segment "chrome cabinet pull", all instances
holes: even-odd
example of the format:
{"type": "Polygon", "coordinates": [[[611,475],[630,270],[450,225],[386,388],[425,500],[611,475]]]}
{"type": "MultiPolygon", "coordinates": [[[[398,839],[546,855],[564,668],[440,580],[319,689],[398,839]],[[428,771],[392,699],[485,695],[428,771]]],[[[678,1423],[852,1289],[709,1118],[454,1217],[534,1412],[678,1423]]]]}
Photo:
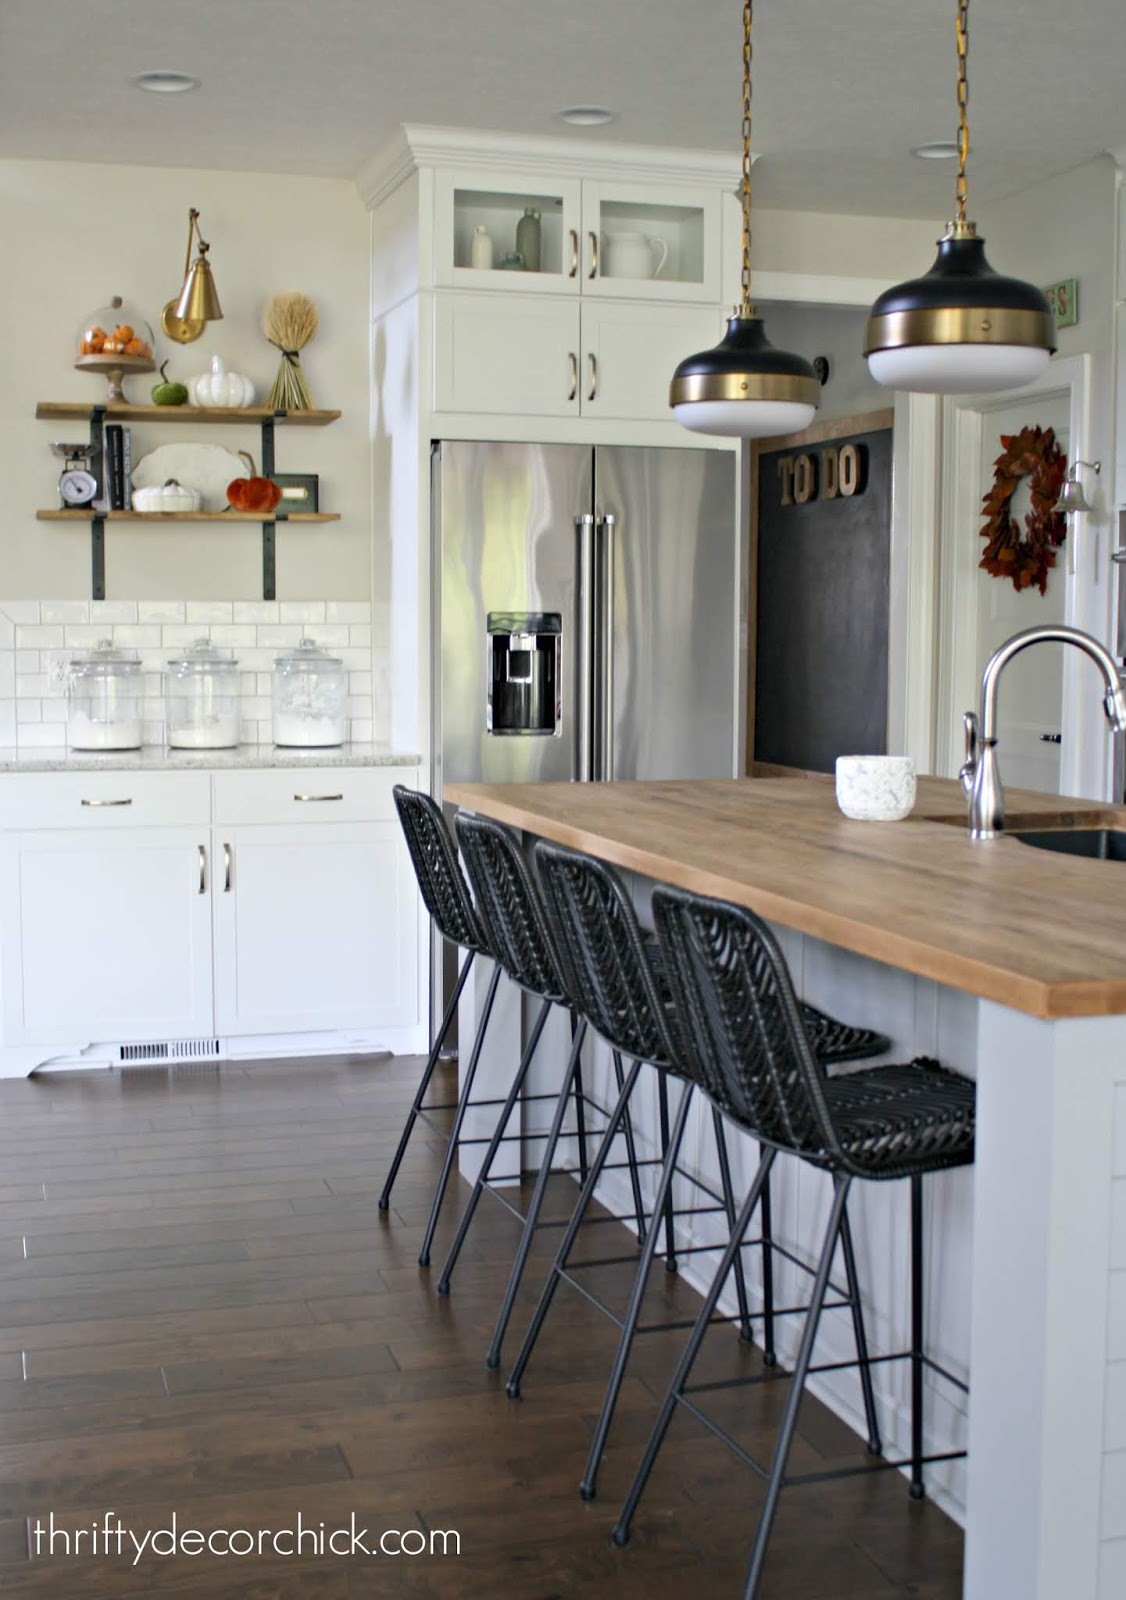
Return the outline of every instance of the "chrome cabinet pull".
{"type": "Polygon", "coordinates": [[[578,600],[578,649],[575,653],[576,668],[575,685],[576,700],[574,768],[578,781],[589,781],[594,775],[594,642],[596,625],[595,521],[593,514],[587,513],[574,518],[577,537],[576,566],[576,585],[578,600]]]}
{"type": "Polygon", "coordinates": [[[131,806],[133,802],[132,797],[117,799],[85,798],[81,799],[81,806],[89,808],[118,807],[124,807],[131,806]]]}
{"type": "Polygon", "coordinates": [[[199,868],[199,882],[198,891],[199,895],[205,895],[207,886],[207,866],[206,849],[204,845],[198,846],[199,868]]]}
{"type": "Polygon", "coordinates": [[[344,797],[343,793],[323,794],[314,794],[294,793],[294,801],[300,803],[318,803],[343,801],[344,797]]]}
{"type": "Polygon", "coordinates": [[[571,262],[568,276],[573,279],[578,275],[579,265],[579,235],[577,229],[571,228],[569,232],[571,247],[571,262]]]}
{"type": "Polygon", "coordinates": [[[224,868],[224,893],[230,892],[232,884],[232,847],[228,842],[224,842],[223,846],[224,868]]]}
{"type": "Polygon", "coordinates": [[[593,230],[588,233],[591,254],[588,278],[593,279],[598,275],[598,243],[596,234],[593,230]]]}
{"type": "Polygon", "coordinates": [[[590,366],[590,380],[587,395],[588,400],[592,401],[597,397],[598,383],[598,368],[596,355],[592,352],[588,352],[588,358],[590,366]]]}
{"type": "Polygon", "coordinates": [[[1040,742],[1057,745],[1062,744],[1062,732],[1052,732],[1050,733],[1042,733],[1039,737],[1040,742]]]}
{"type": "Polygon", "coordinates": [[[579,379],[579,367],[578,358],[575,352],[569,352],[568,357],[570,368],[570,384],[568,394],[568,400],[573,402],[577,395],[579,379]]]}

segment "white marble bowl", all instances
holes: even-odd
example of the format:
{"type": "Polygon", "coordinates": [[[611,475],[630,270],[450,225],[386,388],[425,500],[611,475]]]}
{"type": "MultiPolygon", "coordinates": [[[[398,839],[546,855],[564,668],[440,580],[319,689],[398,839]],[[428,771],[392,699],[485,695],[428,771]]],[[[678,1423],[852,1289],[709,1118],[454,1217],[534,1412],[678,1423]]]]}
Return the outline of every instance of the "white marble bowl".
{"type": "Polygon", "coordinates": [[[905,818],[913,810],[916,794],[915,766],[912,758],[904,756],[839,756],[836,761],[836,796],[839,809],[848,817],[855,820],[890,821],[905,818]]]}

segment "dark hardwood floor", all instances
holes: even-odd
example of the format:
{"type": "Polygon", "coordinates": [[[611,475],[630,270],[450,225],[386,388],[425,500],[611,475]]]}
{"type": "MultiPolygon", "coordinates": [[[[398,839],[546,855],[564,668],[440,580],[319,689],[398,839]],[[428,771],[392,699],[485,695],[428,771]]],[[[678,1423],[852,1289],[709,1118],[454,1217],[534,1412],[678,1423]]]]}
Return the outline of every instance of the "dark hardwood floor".
{"type": "MultiPolygon", "coordinates": [[[[391,1215],[379,1217],[375,1202],[420,1066],[416,1060],[350,1060],[68,1074],[0,1084],[0,1583],[6,1597],[273,1600],[409,1596],[425,1600],[690,1600],[738,1595],[760,1492],[754,1477],[686,1415],[678,1417],[625,1551],[612,1549],[608,1535],[682,1335],[654,1335],[639,1348],[604,1464],[598,1501],[584,1505],[576,1490],[616,1335],[608,1322],[563,1288],[517,1404],[482,1361],[517,1234],[514,1222],[487,1196],[447,1301],[438,1299],[415,1259],[437,1165],[439,1142],[422,1134],[403,1167],[391,1215]],[[89,1529],[108,1515],[139,1536],[156,1528],[280,1530],[347,1527],[353,1511],[373,1539],[381,1530],[457,1530],[461,1555],[377,1556],[299,1556],[135,1555],[126,1531],[121,1556],[29,1551],[29,1528],[89,1529]]],[[[887,1473],[789,1491],[778,1517],[762,1600],[954,1600],[960,1593],[961,1534],[935,1506],[910,1503],[901,1478],[887,1473]]],[[[804,1403],[794,1470],[862,1460],[861,1443],[814,1400],[804,1403]]],[[[775,1383],[717,1398],[725,1424],[766,1453],[785,1391],[775,1383]]],[[[709,1376],[760,1370],[758,1356],[724,1328],[712,1334],[703,1359],[709,1376]]],[[[550,1245],[539,1246],[508,1342],[514,1355],[550,1245]]],[[[653,1300],[693,1313],[692,1291],[658,1271],[653,1300]]],[[[598,1255],[632,1248],[626,1233],[610,1223],[596,1229],[598,1255]]],[[[630,1272],[602,1268],[600,1288],[624,1303],[630,1272]]],[[[434,1254],[436,1276],[465,1188],[454,1194],[434,1254]]],[[[561,1177],[552,1199],[557,1217],[571,1204],[574,1184],[561,1177]]]]}

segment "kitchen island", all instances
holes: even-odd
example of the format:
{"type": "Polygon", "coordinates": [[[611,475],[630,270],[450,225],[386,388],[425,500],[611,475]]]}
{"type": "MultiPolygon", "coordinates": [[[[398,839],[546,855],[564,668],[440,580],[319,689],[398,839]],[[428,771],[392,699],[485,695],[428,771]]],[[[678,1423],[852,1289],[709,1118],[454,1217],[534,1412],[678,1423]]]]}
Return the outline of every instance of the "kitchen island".
{"type": "MultiPolygon", "coordinates": [[[[668,882],[750,906],[776,925],[799,987],[810,1001],[891,1033],[896,1057],[928,1052],[979,1081],[976,1167],[932,1181],[928,1219],[928,1344],[942,1364],[972,1381],[967,1420],[947,1394],[929,1393],[930,1450],[969,1445],[968,1472],[932,1469],[936,1492],[966,1523],[966,1600],[1118,1600],[1126,1590],[1126,867],[1031,848],[1013,836],[976,842],[967,838],[962,790],[953,782],[921,779],[916,812],[900,823],[851,823],[836,810],[831,779],[580,785],[449,785],[445,800],[602,858],[643,879],[668,882]]],[[[866,1313],[878,1350],[903,1348],[906,1234],[894,1186],[866,1185],[859,1217],[866,1313]]],[[[1009,795],[1009,829],[1125,826],[1126,813],[1054,796],[1009,795]]],[[[824,1199],[821,1174],[789,1173],[778,1212],[789,1243],[808,1249],[824,1199]]],[[[889,1439],[901,1438],[903,1394],[887,1366],[880,1394],[889,1439]]],[[[820,1389],[846,1415],[854,1408],[846,1390],[820,1389]]],[[[836,1355],[833,1330],[825,1327],[829,1359],[836,1355]]]]}

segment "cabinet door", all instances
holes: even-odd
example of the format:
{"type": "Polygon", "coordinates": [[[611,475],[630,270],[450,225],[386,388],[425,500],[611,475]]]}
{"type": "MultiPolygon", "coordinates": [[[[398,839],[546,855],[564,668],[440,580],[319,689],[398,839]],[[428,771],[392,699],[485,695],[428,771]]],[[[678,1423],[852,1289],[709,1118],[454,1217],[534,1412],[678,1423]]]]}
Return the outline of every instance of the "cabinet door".
{"type": "Polygon", "coordinates": [[[582,236],[581,291],[584,296],[717,302],[721,297],[722,220],[720,192],[661,185],[632,185],[624,187],[597,181],[582,182],[582,236]]]}
{"type": "Polygon", "coordinates": [[[715,309],[643,304],[611,304],[584,303],[582,310],[583,355],[580,392],[583,416],[619,419],[671,420],[668,402],[669,385],[676,366],[684,357],[717,343],[723,331],[722,319],[715,309]]]}
{"type": "Polygon", "coordinates": [[[578,415],[579,409],[579,303],[548,297],[446,295],[435,296],[435,407],[436,411],[546,416],[578,415]]]}
{"type": "Polygon", "coordinates": [[[575,294],[579,291],[581,252],[580,227],[580,185],[578,180],[539,179],[526,175],[440,171],[435,177],[434,280],[438,286],[502,289],[516,293],[532,291],[575,294]],[[517,228],[528,209],[539,213],[539,262],[536,270],[505,270],[499,266],[504,257],[517,252],[517,228]],[[493,254],[491,269],[472,266],[474,232],[483,227],[493,254]]]}
{"type": "Polygon", "coordinates": [[[416,1021],[417,897],[398,824],[387,822],[232,827],[215,831],[214,909],[216,1023],[219,1034],[256,1034],[411,1024],[416,1021]]]}
{"type": "Polygon", "coordinates": [[[3,887],[2,948],[4,1039],[6,1045],[163,1040],[206,1036],[213,1032],[210,887],[206,832],[199,828],[112,828],[98,832],[61,830],[5,834],[0,850],[3,887]]]}

